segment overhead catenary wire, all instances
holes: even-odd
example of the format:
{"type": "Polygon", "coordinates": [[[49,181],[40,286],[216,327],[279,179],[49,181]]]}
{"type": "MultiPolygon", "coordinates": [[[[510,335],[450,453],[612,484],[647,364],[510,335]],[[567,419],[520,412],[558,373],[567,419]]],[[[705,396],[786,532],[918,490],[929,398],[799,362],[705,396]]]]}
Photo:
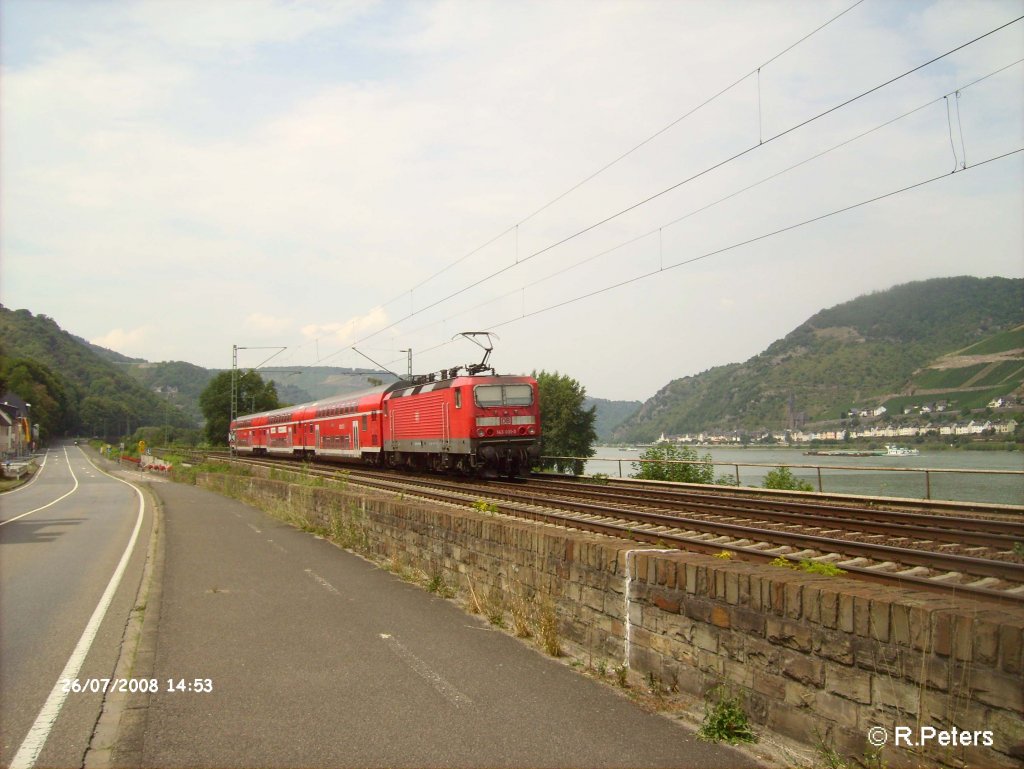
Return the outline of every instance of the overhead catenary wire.
{"type": "Polygon", "coordinates": [[[657,234],[659,238],[658,248],[659,263],[663,265],[663,230],[672,226],[788,173],[915,114],[948,98],[954,94],[958,94],[1014,66],[1024,63],[1024,59],[1019,59],[959,87],[953,91],[933,99],[847,139],[713,201],[647,231],[527,283],[507,293],[491,298],[440,320],[432,322],[408,332],[412,335],[449,322],[456,318],[516,294],[524,294],[527,290],[609,254],[657,234]]]}
{"type": "Polygon", "coordinates": [[[440,305],[543,254],[548,252],[696,180],[769,144],[802,129],[815,122],[962,50],[1024,19],[1023,14],[920,64],[785,129],[731,156],[717,162],[694,174],[626,207],[528,255],[519,257],[516,262],[502,267],[479,279],[396,320],[352,343],[359,344],[425,311],[440,305]]]}
{"type": "MultiPolygon", "coordinates": [[[[853,4],[829,19],[758,66],[745,74],[658,130],[567,189],[517,222],[474,249],[442,268],[382,305],[387,306],[412,293],[446,272],[514,231],[518,237],[518,227],[524,224],[599,176],[659,137],[711,104],[755,74],[760,78],[760,70],[777,60],[861,4],[865,0],[857,0],[853,4]]],[[[518,262],[518,249],[516,255],[518,262]]]]}
{"type": "MultiPolygon", "coordinates": [[[[491,328],[499,328],[588,299],[675,269],[693,264],[824,220],[925,186],[1010,157],[1017,154],[1024,152],[1024,146],[1011,151],[994,156],[967,166],[958,172],[946,172],[911,184],[775,230],[665,266],[545,307],[496,323],[491,324],[491,328]]],[[[425,353],[440,349],[451,343],[450,340],[421,350],[425,353]]]]}

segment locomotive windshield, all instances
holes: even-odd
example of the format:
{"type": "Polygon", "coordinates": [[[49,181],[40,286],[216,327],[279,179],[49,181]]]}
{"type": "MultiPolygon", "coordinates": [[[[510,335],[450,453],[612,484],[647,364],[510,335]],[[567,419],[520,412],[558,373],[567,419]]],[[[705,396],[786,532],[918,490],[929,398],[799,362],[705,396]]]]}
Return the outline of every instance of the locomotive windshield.
{"type": "Polygon", "coordinates": [[[484,408],[502,406],[530,406],[533,402],[533,390],[529,384],[514,384],[512,385],[479,385],[474,388],[475,398],[477,406],[484,408]]]}

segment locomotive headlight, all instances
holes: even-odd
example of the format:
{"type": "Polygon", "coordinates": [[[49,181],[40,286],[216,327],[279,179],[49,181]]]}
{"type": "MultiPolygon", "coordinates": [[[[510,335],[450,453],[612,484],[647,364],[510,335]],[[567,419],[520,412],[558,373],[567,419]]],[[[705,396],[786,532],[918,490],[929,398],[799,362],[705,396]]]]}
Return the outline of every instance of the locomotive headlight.
{"type": "Polygon", "coordinates": [[[528,432],[530,435],[534,435],[536,434],[536,430],[534,427],[530,427],[529,429],[528,427],[528,432]]]}
{"type": "Polygon", "coordinates": [[[478,437],[484,437],[485,433],[485,431],[483,428],[479,428],[478,427],[477,432],[478,437]]]}

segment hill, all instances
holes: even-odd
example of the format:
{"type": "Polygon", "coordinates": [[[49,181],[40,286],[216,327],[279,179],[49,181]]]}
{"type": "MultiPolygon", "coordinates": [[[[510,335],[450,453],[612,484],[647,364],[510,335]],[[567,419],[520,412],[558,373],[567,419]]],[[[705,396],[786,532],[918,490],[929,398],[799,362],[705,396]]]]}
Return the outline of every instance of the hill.
{"type": "Polygon", "coordinates": [[[617,401],[587,396],[584,401],[583,408],[588,409],[594,406],[596,416],[594,425],[599,441],[610,440],[616,428],[639,410],[642,405],[641,401],[617,401]]]}
{"type": "Polygon", "coordinates": [[[956,277],[915,282],[870,294],[819,312],[782,339],[746,362],[726,365],[670,382],[613,433],[616,441],[650,441],[662,433],[681,434],[712,430],[778,430],[804,422],[835,420],[854,407],[885,405],[890,412],[916,400],[945,400],[952,409],[973,408],[1020,389],[1024,376],[1024,350],[1020,327],[1024,320],[1024,279],[956,277]]]}
{"type": "MultiPolygon", "coordinates": [[[[0,305],[0,378],[6,379],[0,390],[12,389],[33,405],[34,418],[40,422],[43,437],[78,433],[116,436],[143,426],[170,425],[185,429],[197,428],[203,421],[198,397],[218,371],[180,361],[154,362],[129,357],[91,343],[60,328],[52,318],[22,309],[13,311],[0,305]]],[[[377,381],[394,382],[394,375],[367,369],[313,367],[289,372],[262,371],[263,378],[275,381],[282,402],[297,403],[365,389],[377,381]]]]}
{"type": "Polygon", "coordinates": [[[263,377],[274,381],[282,400],[296,403],[330,397],[336,395],[359,391],[372,386],[377,382],[388,383],[396,381],[396,377],[389,373],[368,369],[358,369],[320,366],[318,367],[303,367],[292,372],[276,373],[272,371],[260,372],[263,377]],[[293,392],[302,397],[290,397],[293,392]]]}
{"type": "Polygon", "coordinates": [[[174,404],[163,400],[129,375],[125,369],[127,360],[113,359],[87,343],[61,329],[53,319],[21,309],[14,311],[0,305],[0,370],[5,381],[0,389],[10,389],[32,404],[33,421],[39,422],[41,438],[81,432],[116,435],[134,431],[138,426],[168,424],[182,428],[193,428],[196,422],[174,404]]]}

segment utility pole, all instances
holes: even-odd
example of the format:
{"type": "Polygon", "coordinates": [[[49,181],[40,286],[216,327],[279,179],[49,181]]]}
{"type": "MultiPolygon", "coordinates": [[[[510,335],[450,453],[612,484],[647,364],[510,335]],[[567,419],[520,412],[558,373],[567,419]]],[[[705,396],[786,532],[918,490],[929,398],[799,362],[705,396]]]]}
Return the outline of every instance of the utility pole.
{"type": "Polygon", "coordinates": [[[229,423],[236,418],[238,410],[238,398],[237,385],[238,377],[237,372],[238,350],[276,350],[276,352],[253,369],[254,370],[265,364],[274,357],[288,348],[286,347],[252,347],[233,345],[231,377],[231,395],[230,418],[229,423]]]}
{"type": "Polygon", "coordinates": [[[407,353],[407,376],[410,381],[412,380],[412,363],[413,349],[409,348],[404,350],[400,350],[399,352],[407,353]]]}

